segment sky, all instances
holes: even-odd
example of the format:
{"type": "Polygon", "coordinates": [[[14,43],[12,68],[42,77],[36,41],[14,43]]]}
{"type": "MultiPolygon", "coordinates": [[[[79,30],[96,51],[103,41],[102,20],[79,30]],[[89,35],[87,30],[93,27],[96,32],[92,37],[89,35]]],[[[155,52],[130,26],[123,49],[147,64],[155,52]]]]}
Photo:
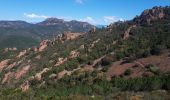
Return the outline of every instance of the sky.
{"type": "Polygon", "coordinates": [[[0,0],[0,20],[22,20],[33,23],[39,22],[44,20],[47,18],[54,17],[62,19],[69,21],[72,20],[85,21],[95,25],[107,25],[114,22],[118,21],[129,20],[140,14],[143,10],[151,8],[155,6],[170,6],[170,0],[0,0]]]}

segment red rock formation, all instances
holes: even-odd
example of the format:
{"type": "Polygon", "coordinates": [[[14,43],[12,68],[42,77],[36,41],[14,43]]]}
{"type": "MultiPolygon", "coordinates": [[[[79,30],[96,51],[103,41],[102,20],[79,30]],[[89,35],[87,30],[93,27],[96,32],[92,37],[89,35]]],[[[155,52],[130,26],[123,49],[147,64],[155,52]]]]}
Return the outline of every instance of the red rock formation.
{"type": "Polygon", "coordinates": [[[140,24],[151,24],[151,21],[153,21],[164,18],[165,14],[164,13],[164,9],[161,7],[153,7],[152,9],[148,9],[144,11],[141,15],[136,17],[134,20],[136,22],[140,24]]]}
{"type": "Polygon", "coordinates": [[[43,70],[35,75],[35,79],[37,80],[41,80],[42,74],[45,73],[51,69],[47,68],[44,68],[43,70]]]}
{"type": "Polygon", "coordinates": [[[11,59],[7,59],[0,62],[0,73],[2,71],[4,67],[6,67],[8,63],[10,60],[11,59]]]}
{"type": "Polygon", "coordinates": [[[69,58],[74,58],[79,56],[79,52],[76,50],[72,51],[71,50],[69,58]]]}
{"type": "Polygon", "coordinates": [[[58,66],[62,64],[66,61],[67,61],[67,58],[58,58],[58,62],[54,65],[57,66],[58,66]]]}
{"type": "Polygon", "coordinates": [[[30,86],[28,81],[27,81],[21,85],[20,88],[21,88],[23,92],[25,92],[29,89],[29,85],[30,86]]]}
{"type": "Polygon", "coordinates": [[[9,82],[7,81],[12,78],[14,74],[14,72],[10,72],[6,73],[1,83],[4,84],[5,82],[9,82]]]}
{"type": "Polygon", "coordinates": [[[17,57],[19,58],[25,55],[27,52],[28,51],[24,50],[22,52],[21,51],[17,57]]]}
{"type": "Polygon", "coordinates": [[[125,32],[123,36],[124,41],[125,40],[129,38],[130,34],[129,34],[131,30],[131,29],[136,27],[136,25],[132,25],[134,26],[130,26],[125,32]]]}
{"type": "Polygon", "coordinates": [[[20,78],[27,73],[31,66],[30,65],[26,65],[28,66],[25,66],[21,69],[16,72],[14,76],[16,78],[14,79],[19,79],[20,78]]]}
{"type": "Polygon", "coordinates": [[[75,33],[67,32],[69,33],[64,33],[62,37],[63,37],[63,40],[72,40],[84,34],[82,33],[75,33]]]}
{"type": "Polygon", "coordinates": [[[48,45],[48,43],[51,41],[47,40],[45,40],[41,42],[38,50],[40,52],[44,50],[48,45]]]}

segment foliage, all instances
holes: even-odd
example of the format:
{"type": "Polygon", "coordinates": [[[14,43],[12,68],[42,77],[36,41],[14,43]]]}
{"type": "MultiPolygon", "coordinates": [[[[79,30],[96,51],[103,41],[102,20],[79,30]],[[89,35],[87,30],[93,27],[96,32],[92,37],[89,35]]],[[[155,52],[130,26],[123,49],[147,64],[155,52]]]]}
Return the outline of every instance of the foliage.
{"type": "Polygon", "coordinates": [[[128,75],[127,76],[132,74],[132,70],[131,69],[127,69],[124,73],[124,75],[128,75]]]}

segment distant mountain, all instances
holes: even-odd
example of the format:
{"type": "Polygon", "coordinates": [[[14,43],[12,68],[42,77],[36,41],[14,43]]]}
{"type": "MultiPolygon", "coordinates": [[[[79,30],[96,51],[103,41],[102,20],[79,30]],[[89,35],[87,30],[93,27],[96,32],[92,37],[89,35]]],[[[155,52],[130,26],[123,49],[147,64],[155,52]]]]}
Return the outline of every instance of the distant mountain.
{"type": "Polygon", "coordinates": [[[71,31],[72,32],[87,32],[91,29],[93,28],[91,27],[95,27],[94,26],[86,22],[82,22],[74,20],[70,21],[64,21],[63,19],[53,18],[49,18],[45,20],[45,21],[35,24],[43,27],[45,26],[46,27],[53,27],[56,31],[57,32],[71,31]]]}
{"type": "Polygon", "coordinates": [[[14,28],[20,28],[29,27],[33,24],[28,23],[24,21],[0,21],[0,27],[9,28],[9,27],[14,28]]]}
{"type": "Polygon", "coordinates": [[[29,47],[35,45],[41,41],[41,40],[49,38],[53,38],[53,37],[68,31],[71,32],[83,32],[83,33],[87,32],[93,28],[94,26],[86,22],[74,21],[65,21],[61,19],[55,18],[49,18],[44,21],[39,23],[34,24],[25,22],[23,21],[0,21],[0,48],[11,47],[11,46],[14,47],[22,48],[29,47]]]}
{"type": "Polygon", "coordinates": [[[94,25],[98,28],[106,28],[108,26],[106,25],[94,25]]]}
{"type": "Polygon", "coordinates": [[[44,21],[36,24],[46,26],[56,25],[59,25],[60,23],[60,25],[66,22],[62,19],[54,18],[48,18],[44,21]]]}

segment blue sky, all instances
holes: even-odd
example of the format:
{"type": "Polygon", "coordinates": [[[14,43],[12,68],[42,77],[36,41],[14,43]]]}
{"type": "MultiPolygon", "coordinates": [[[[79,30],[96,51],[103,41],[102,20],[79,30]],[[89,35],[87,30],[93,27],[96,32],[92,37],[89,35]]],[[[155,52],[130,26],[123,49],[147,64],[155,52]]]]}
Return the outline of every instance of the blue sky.
{"type": "Polygon", "coordinates": [[[22,20],[30,22],[37,22],[42,21],[46,18],[53,17],[61,18],[67,20],[74,20],[85,21],[89,22],[93,24],[103,24],[103,25],[120,20],[127,20],[131,19],[137,15],[139,15],[144,9],[151,8],[154,6],[164,6],[169,5],[170,7],[170,0],[0,0],[0,20],[22,20]]]}

